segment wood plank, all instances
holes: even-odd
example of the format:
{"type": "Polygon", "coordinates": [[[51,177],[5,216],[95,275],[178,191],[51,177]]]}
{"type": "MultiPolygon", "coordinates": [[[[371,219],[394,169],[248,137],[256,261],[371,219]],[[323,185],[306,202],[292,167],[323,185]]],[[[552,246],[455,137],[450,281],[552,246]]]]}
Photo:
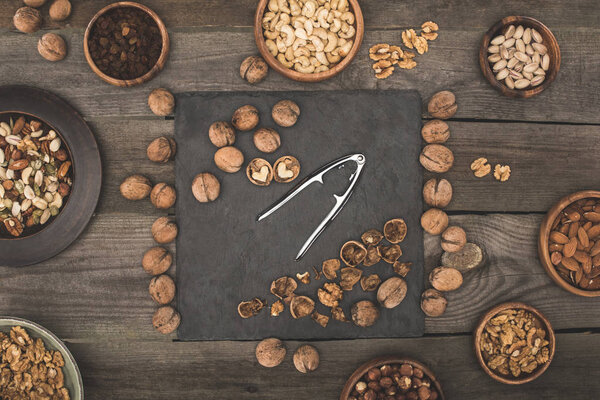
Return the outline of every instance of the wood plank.
{"type": "Polygon", "coordinates": [[[478,365],[473,354],[471,336],[449,337],[433,337],[414,339],[364,340],[313,342],[320,352],[320,367],[313,373],[305,375],[296,371],[292,362],[293,351],[302,343],[287,342],[288,353],[282,365],[271,369],[258,366],[254,356],[255,342],[216,342],[166,343],[130,341],[68,344],[82,369],[86,398],[91,399],[121,398],[134,399],[192,399],[205,398],[225,400],[242,399],[292,399],[296,400],[337,399],[346,380],[359,365],[377,356],[396,354],[417,359],[428,365],[437,376],[448,399],[475,400],[481,399],[514,400],[542,399],[555,400],[563,399],[566,392],[572,400],[595,398],[597,386],[593,383],[600,378],[600,362],[595,352],[590,350],[600,346],[600,334],[558,334],[557,339],[557,355],[547,371],[531,384],[514,386],[501,384],[488,377],[478,365]]]}
{"type": "MultiPolygon", "coordinates": [[[[518,0],[508,0],[501,3],[494,3],[484,0],[466,2],[458,0],[430,0],[422,1],[417,5],[410,3],[391,0],[361,0],[360,4],[363,11],[367,28],[382,27],[410,27],[432,19],[444,27],[459,27],[463,26],[487,28],[500,19],[508,15],[526,15],[540,18],[552,29],[556,27],[593,25],[597,23],[597,16],[592,12],[597,4],[592,0],[567,1],[563,0],[549,3],[543,0],[523,2],[518,0]]],[[[142,2],[155,10],[170,28],[209,26],[229,27],[234,26],[251,26],[257,2],[253,0],[229,0],[225,2],[217,0],[146,0],[142,2]]],[[[85,27],[93,15],[113,0],[80,0],[73,3],[72,16],[66,21],[57,24],[46,18],[44,28],[53,29],[66,26],[85,27]]],[[[21,0],[7,0],[2,12],[6,17],[0,19],[0,28],[12,28],[11,19],[14,10],[22,6],[21,0]]],[[[47,15],[50,2],[41,8],[43,15],[47,15]]]]}
{"type": "Polygon", "coordinates": [[[54,91],[67,99],[88,118],[96,116],[151,116],[147,104],[147,96],[154,87],[165,86],[176,92],[218,90],[324,90],[347,89],[418,89],[425,100],[440,89],[451,89],[457,94],[459,109],[456,118],[555,122],[600,123],[600,116],[595,109],[600,91],[600,54],[594,50],[600,47],[600,32],[597,27],[582,28],[558,28],[555,32],[561,45],[563,64],[558,78],[546,92],[532,99],[510,99],[502,96],[485,81],[477,63],[477,53],[483,30],[467,28],[452,28],[441,34],[437,41],[432,44],[429,53],[418,58],[419,66],[411,71],[399,71],[384,81],[375,80],[367,54],[369,46],[379,42],[398,43],[400,34],[398,30],[369,31],[359,55],[348,69],[338,76],[325,82],[314,84],[293,82],[272,71],[264,82],[255,87],[245,84],[239,76],[238,67],[244,57],[257,52],[251,32],[248,28],[232,28],[226,31],[195,29],[171,31],[173,49],[165,70],[152,82],[135,88],[125,89],[110,86],[95,76],[84,60],[82,46],[82,29],[66,29],[61,32],[69,42],[70,53],[65,61],[52,65],[40,59],[36,49],[37,36],[6,33],[1,35],[3,46],[0,52],[0,84],[20,83],[37,86],[54,91]]]}

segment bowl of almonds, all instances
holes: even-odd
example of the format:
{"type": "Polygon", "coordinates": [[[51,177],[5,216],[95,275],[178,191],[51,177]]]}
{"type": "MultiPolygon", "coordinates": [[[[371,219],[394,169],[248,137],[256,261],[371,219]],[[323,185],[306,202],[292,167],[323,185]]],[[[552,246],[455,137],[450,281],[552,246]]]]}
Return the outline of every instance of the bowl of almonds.
{"type": "Polygon", "coordinates": [[[505,96],[528,98],[540,93],[553,82],[560,68],[561,58],[558,42],[552,32],[542,23],[534,18],[519,16],[509,16],[498,22],[484,35],[479,54],[480,67],[487,80],[505,96]]]}
{"type": "Polygon", "coordinates": [[[600,191],[587,190],[574,193],[563,198],[551,208],[541,224],[538,245],[538,252],[541,263],[552,279],[561,287],[570,292],[580,296],[591,297],[600,296],[600,191]]]}

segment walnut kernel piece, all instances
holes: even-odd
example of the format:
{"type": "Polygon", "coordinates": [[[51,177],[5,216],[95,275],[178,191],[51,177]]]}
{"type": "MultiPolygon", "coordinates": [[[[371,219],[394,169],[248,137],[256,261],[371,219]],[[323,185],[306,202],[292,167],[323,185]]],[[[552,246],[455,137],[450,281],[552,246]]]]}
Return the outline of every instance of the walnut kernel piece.
{"type": "Polygon", "coordinates": [[[399,68],[403,69],[407,69],[409,70],[414,68],[418,65],[417,64],[412,58],[403,58],[402,60],[397,62],[396,64],[399,68]]]}
{"type": "Polygon", "coordinates": [[[317,350],[312,346],[308,345],[304,345],[299,347],[294,354],[293,359],[294,364],[297,370],[302,373],[306,373],[314,371],[318,368],[319,364],[319,354],[317,350]]]}
{"type": "Polygon", "coordinates": [[[390,243],[394,244],[402,242],[405,238],[407,233],[407,226],[404,220],[400,218],[396,218],[386,222],[384,226],[384,233],[385,237],[390,243]]]}
{"type": "Polygon", "coordinates": [[[377,246],[373,245],[371,245],[367,247],[367,254],[362,264],[366,267],[372,266],[380,262],[381,258],[381,256],[379,253],[377,246]]]}
{"type": "Polygon", "coordinates": [[[286,353],[286,349],[284,343],[280,340],[276,338],[268,338],[261,341],[257,346],[255,350],[256,358],[260,365],[268,368],[272,368],[279,365],[284,360],[286,353]]]}
{"type": "Polygon", "coordinates": [[[504,182],[508,180],[510,176],[511,172],[511,167],[507,165],[503,165],[497,164],[496,165],[494,169],[494,177],[498,180],[502,182],[504,182]]]}
{"type": "Polygon", "coordinates": [[[294,296],[291,301],[290,306],[290,312],[293,318],[296,319],[305,317],[311,315],[314,309],[315,304],[313,300],[306,296],[294,296]]]}
{"type": "Polygon", "coordinates": [[[296,179],[300,172],[300,163],[295,157],[291,156],[285,156],[280,158],[275,162],[274,167],[274,178],[276,182],[281,183],[288,183],[296,179]]]}
{"type": "Polygon", "coordinates": [[[363,276],[360,281],[360,284],[363,291],[368,292],[375,291],[381,282],[381,280],[377,274],[373,274],[368,276],[363,276]]]}
{"type": "Polygon", "coordinates": [[[238,306],[238,312],[241,317],[246,319],[255,316],[266,306],[267,306],[267,302],[256,297],[249,301],[242,301],[238,306]]]}
{"type": "Polygon", "coordinates": [[[367,327],[371,326],[375,324],[379,317],[379,310],[375,304],[368,300],[364,300],[356,303],[351,307],[351,315],[353,323],[357,326],[362,327],[367,327]]]}
{"type": "Polygon", "coordinates": [[[400,245],[395,244],[388,246],[381,245],[377,247],[378,252],[382,259],[388,263],[392,264],[397,261],[398,258],[403,254],[400,245]]]}
{"type": "Polygon", "coordinates": [[[435,22],[431,21],[425,21],[421,26],[422,30],[427,33],[432,32],[438,31],[439,29],[438,25],[435,22]]]}
{"type": "Polygon", "coordinates": [[[273,169],[271,165],[267,160],[260,158],[254,158],[248,165],[246,169],[246,174],[249,180],[254,184],[258,186],[268,186],[272,182],[273,176],[273,169]]]}
{"type": "Polygon", "coordinates": [[[353,287],[360,279],[362,275],[362,271],[360,269],[352,267],[346,267],[341,269],[340,278],[341,276],[340,284],[341,288],[346,291],[352,291],[353,287]]]}
{"type": "Polygon", "coordinates": [[[328,324],[329,320],[329,317],[325,315],[321,314],[316,311],[312,311],[314,312],[311,315],[311,319],[320,325],[325,328],[328,324]]]}
{"type": "Polygon", "coordinates": [[[211,202],[215,200],[219,197],[220,191],[220,183],[218,179],[211,173],[206,172],[198,174],[194,179],[191,188],[194,196],[200,203],[204,203],[211,202]]]}
{"type": "Polygon", "coordinates": [[[390,51],[390,47],[388,44],[380,43],[382,44],[377,44],[373,46],[369,49],[369,55],[372,60],[378,61],[384,59],[390,58],[391,54],[390,51]]]}
{"type": "Polygon", "coordinates": [[[486,158],[480,157],[472,162],[470,167],[476,177],[481,178],[487,175],[491,172],[491,166],[486,158]]]}
{"type": "Polygon", "coordinates": [[[375,75],[377,79],[385,79],[392,75],[392,74],[394,71],[394,66],[390,66],[384,69],[375,69],[376,75],[375,75]]]}
{"type": "Polygon", "coordinates": [[[403,43],[407,48],[412,49],[414,48],[414,41],[417,36],[417,35],[414,29],[409,29],[404,31],[403,31],[401,35],[403,43]]]}
{"type": "Polygon", "coordinates": [[[175,331],[178,327],[181,321],[181,317],[179,313],[173,307],[169,306],[165,306],[158,309],[155,313],[152,320],[153,325],[155,329],[159,332],[163,334],[169,334],[175,331]]]}
{"type": "Polygon", "coordinates": [[[338,306],[340,301],[343,299],[343,292],[339,285],[335,283],[325,283],[323,287],[318,289],[318,298],[321,303],[327,307],[333,308],[338,306]]]}
{"type": "Polygon", "coordinates": [[[380,243],[384,236],[381,232],[375,229],[370,229],[361,235],[361,239],[364,244],[368,246],[369,245],[377,245],[380,243]]]}
{"type": "Polygon", "coordinates": [[[303,273],[297,273],[296,276],[297,279],[304,284],[309,284],[310,282],[310,273],[307,271],[303,273]]]}
{"type": "Polygon", "coordinates": [[[327,279],[332,280],[337,278],[337,272],[340,268],[341,265],[340,260],[336,259],[331,259],[324,261],[322,264],[322,270],[323,274],[327,279]]]}
{"type": "Polygon", "coordinates": [[[294,295],[294,293],[298,286],[297,282],[293,278],[286,276],[277,279],[273,281],[270,288],[270,292],[281,299],[285,299],[290,297],[294,295]]]}
{"type": "Polygon", "coordinates": [[[366,248],[360,243],[356,241],[347,241],[342,247],[340,251],[340,257],[343,262],[348,266],[353,267],[359,265],[365,258],[367,254],[366,248]]]}
{"type": "Polygon", "coordinates": [[[457,289],[461,286],[463,282],[463,278],[461,272],[454,268],[441,266],[443,267],[438,267],[431,271],[429,276],[429,280],[432,286],[436,289],[443,292],[448,291],[452,291],[457,289]]]}

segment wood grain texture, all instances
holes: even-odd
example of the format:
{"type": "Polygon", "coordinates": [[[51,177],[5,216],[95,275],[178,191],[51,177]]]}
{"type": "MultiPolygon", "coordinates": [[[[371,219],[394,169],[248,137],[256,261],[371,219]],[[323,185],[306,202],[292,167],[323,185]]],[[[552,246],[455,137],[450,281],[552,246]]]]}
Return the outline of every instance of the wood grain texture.
{"type": "Polygon", "coordinates": [[[87,399],[210,399],[228,400],[249,399],[273,400],[286,399],[302,400],[323,399],[337,399],[347,378],[363,363],[377,356],[396,355],[413,358],[429,366],[440,382],[447,399],[473,400],[486,399],[504,400],[540,399],[563,400],[566,392],[572,400],[596,398],[597,388],[594,383],[600,378],[600,362],[595,352],[590,350],[600,346],[600,334],[558,334],[557,338],[558,354],[546,372],[534,382],[516,387],[501,384],[486,376],[477,363],[472,350],[472,336],[407,339],[392,339],[312,342],[320,353],[320,366],[315,372],[307,375],[296,372],[292,362],[293,351],[302,343],[286,342],[288,353],[282,365],[271,369],[261,367],[255,360],[254,353],[256,342],[195,342],[181,343],[118,341],[91,343],[68,343],[82,370],[87,399]]]}

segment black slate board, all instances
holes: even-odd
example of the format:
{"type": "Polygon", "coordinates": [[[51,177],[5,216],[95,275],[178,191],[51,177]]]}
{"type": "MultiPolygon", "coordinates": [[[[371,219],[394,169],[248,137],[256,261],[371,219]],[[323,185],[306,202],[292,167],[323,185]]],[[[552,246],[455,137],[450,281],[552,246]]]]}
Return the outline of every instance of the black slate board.
{"type": "MultiPolygon", "coordinates": [[[[323,339],[422,336],[424,328],[424,318],[419,305],[423,284],[423,236],[419,221],[422,210],[422,174],[418,161],[420,149],[421,99],[416,91],[330,91],[324,92],[218,92],[181,94],[177,97],[176,136],[178,151],[176,162],[177,207],[179,230],[177,242],[177,269],[178,307],[183,319],[178,331],[180,340],[250,340],[273,336],[283,339],[323,339]],[[257,296],[268,299],[270,305],[275,299],[269,292],[270,282],[277,277],[308,271],[326,259],[337,257],[342,244],[351,239],[358,239],[365,230],[372,228],[382,229],[384,222],[395,217],[405,218],[409,233],[402,245],[404,253],[400,260],[413,262],[413,268],[407,277],[408,293],[401,305],[391,310],[382,310],[380,320],[373,327],[363,328],[334,320],[324,329],[309,318],[293,320],[287,310],[276,318],[270,317],[267,309],[252,319],[241,319],[237,313],[237,303],[257,296]],[[233,110],[245,104],[252,104],[260,110],[260,127],[276,127],[282,138],[282,147],[275,154],[263,154],[254,148],[251,131],[238,133],[236,145],[244,154],[247,162],[258,156],[273,162],[282,155],[295,155],[303,168],[298,179],[290,184],[273,183],[266,188],[252,185],[243,171],[229,175],[217,169],[213,162],[215,148],[208,139],[208,127],[216,120],[230,120],[233,110]],[[257,214],[282,196],[299,180],[328,162],[345,155],[359,152],[366,155],[366,165],[357,188],[346,206],[300,262],[292,261],[302,244],[335,203],[332,194],[342,192],[348,183],[347,179],[354,168],[352,164],[328,174],[324,185],[313,184],[283,208],[260,223],[255,221],[257,214]],[[194,198],[189,187],[195,175],[205,171],[214,173],[221,182],[221,195],[214,203],[200,204],[194,198]],[[271,107],[281,99],[290,99],[300,104],[301,114],[298,123],[290,128],[277,128],[271,117],[271,107]]],[[[348,316],[351,304],[363,299],[375,300],[375,292],[364,293],[358,284],[352,292],[346,292],[342,306],[348,316]]],[[[391,265],[382,262],[377,265],[364,268],[364,274],[378,273],[384,279],[394,275],[391,265]]],[[[297,293],[316,298],[316,289],[326,281],[322,278],[307,285],[300,284],[297,293]]],[[[328,315],[330,311],[317,301],[317,310],[328,315]]]]}

